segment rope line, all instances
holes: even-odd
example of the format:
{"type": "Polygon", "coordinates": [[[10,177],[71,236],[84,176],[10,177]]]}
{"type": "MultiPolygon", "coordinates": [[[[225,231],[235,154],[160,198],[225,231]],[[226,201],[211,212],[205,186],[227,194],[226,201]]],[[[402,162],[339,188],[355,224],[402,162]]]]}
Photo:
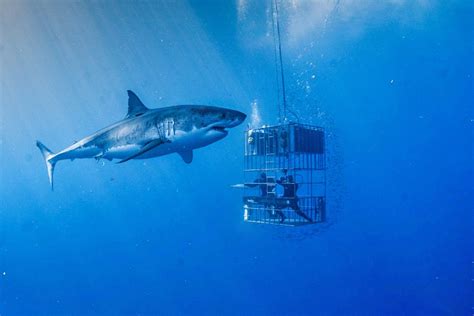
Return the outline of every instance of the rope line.
{"type": "Polygon", "coordinates": [[[275,13],[276,17],[276,26],[278,38],[278,48],[279,54],[281,81],[282,85],[283,107],[283,120],[286,121],[287,119],[287,110],[286,95],[285,82],[284,69],[282,59],[281,38],[280,28],[279,21],[279,13],[277,0],[274,0],[275,13]]]}
{"type": "Polygon", "coordinates": [[[279,72],[278,59],[277,44],[276,39],[275,20],[274,3],[272,0],[272,10],[271,14],[272,18],[272,32],[273,38],[274,54],[275,72],[276,94],[276,100],[278,108],[278,117],[279,123],[282,123],[282,116],[280,98],[280,93],[279,72]]]}

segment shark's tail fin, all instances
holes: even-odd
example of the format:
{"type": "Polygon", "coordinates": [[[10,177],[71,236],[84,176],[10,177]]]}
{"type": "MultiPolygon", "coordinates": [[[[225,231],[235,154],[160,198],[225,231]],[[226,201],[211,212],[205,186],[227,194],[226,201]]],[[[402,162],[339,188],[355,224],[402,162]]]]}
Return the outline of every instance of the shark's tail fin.
{"type": "Polygon", "coordinates": [[[46,164],[49,180],[51,187],[52,191],[53,189],[53,174],[56,161],[52,161],[52,159],[54,155],[54,153],[39,141],[37,141],[36,144],[37,146],[40,150],[42,154],[46,164]]]}

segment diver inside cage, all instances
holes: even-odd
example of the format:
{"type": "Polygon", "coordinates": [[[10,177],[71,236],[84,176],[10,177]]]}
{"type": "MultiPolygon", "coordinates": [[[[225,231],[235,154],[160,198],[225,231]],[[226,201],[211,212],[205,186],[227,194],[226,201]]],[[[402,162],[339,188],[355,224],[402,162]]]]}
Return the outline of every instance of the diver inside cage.
{"type": "MultiPolygon", "coordinates": [[[[298,189],[298,183],[296,183],[292,175],[287,175],[287,171],[284,169],[284,175],[280,179],[275,181],[273,177],[268,177],[265,173],[261,173],[259,178],[255,179],[253,183],[248,183],[244,186],[251,187],[259,187],[261,195],[253,197],[245,197],[246,204],[260,204],[267,211],[271,218],[280,217],[280,222],[284,222],[286,218],[282,210],[286,208],[291,208],[295,213],[309,222],[313,222],[313,220],[301,210],[298,204],[299,199],[296,193],[298,189]],[[276,194],[276,186],[278,183],[283,189],[283,195],[278,197],[276,194]]],[[[251,209],[249,209],[249,217],[251,214],[251,209]]]]}
{"type": "Polygon", "coordinates": [[[267,211],[271,219],[277,216],[280,218],[280,222],[283,222],[286,218],[279,205],[279,200],[276,196],[276,183],[275,179],[271,177],[267,177],[266,173],[260,173],[260,177],[254,180],[253,183],[246,183],[245,186],[250,187],[259,187],[261,194],[259,197],[246,197],[246,202],[255,203],[261,204],[266,211],[267,211]]]}
{"type": "Polygon", "coordinates": [[[313,220],[303,212],[300,208],[298,204],[298,197],[296,193],[298,189],[298,184],[294,181],[294,177],[291,175],[287,175],[287,170],[283,170],[285,175],[275,182],[283,187],[283,194],[281,198],[278,199],[284,203],[278,203],[279,205],[283,205],[282,209],[288,207],[294,210],[296,214],[303,218],[309,222],[313,222],[313,220]]]}

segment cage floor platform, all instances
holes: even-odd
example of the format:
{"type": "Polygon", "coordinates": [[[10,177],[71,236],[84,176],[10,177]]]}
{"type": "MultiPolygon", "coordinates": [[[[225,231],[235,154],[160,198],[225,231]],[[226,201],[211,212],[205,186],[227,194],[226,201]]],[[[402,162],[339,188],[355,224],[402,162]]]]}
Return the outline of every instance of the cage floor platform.
{"type": "Polygon", "coordinates": [[[269,225],[267,224],[282,226],[292,226],[290,227],[298,226],[302,226],[314,224],[319,223],[317,222],[305,222],[293,220],[286,220],[282,222],[278,219],[274,219],[276,220],[243,220],[248,223],[265,224],[269,225]]]}

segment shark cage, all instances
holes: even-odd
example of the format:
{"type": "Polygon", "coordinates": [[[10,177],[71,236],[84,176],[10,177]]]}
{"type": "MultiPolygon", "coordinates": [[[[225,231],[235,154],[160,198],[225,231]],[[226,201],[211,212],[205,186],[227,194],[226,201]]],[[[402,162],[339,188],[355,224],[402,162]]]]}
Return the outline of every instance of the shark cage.
{"type": "Polygon", "coordinates": [[[258,223],[296,226],[307,224],[324,222],[326,217],[326,173],[325,150],[325,134],[323,128],[296,123],[287,123],[274,126],[264,126],[260,128],[248,129],[245,133],[244,178],[244,194],[243,201],[244,221],[258,223]]]}

